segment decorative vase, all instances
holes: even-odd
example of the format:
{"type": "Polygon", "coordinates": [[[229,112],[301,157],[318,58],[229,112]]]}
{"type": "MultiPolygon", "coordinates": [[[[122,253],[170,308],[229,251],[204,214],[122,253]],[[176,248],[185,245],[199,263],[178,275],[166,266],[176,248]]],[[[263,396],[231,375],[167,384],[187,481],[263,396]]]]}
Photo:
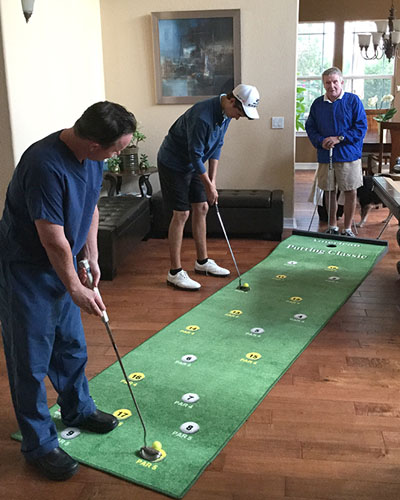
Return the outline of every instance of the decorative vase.
{"type": "MultiPolygon", "coordinates": [[[[384,128],[382,131],[382,139],[383,143],[386,143],[387,141],[387,130],[389,129],[384,128]]],[[[377,126],[378,134],[378,135],[379,141],[381,136],[382,121],[377,121],[378,128],[377,126]]]]}
{"type": "Polygon", "coordinates": [[[121,151],[120,156],[122,162],[121,166],[123,171],[127,171],[136,172],[139,170],[138,147],[133,145],[132,147],[128,147],[121,151]]]}

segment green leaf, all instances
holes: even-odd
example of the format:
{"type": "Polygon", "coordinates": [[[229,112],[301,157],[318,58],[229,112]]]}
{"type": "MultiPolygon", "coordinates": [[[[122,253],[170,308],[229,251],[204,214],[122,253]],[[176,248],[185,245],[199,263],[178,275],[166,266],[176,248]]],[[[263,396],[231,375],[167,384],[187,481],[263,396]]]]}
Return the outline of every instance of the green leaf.
{"type": "Polygon", "coordinates": [[[383,122],[388,121],[396,114],[397,110],[396,108],[391,108],[385,113],[372,118],[379,122],[383,122]]]}
{"type": "Polygon", "coordinates": [[[306,106],[304,102],[305,97],[301,94],[307,90],[303,87],[298,86],[297,88],[296,86],[296,118],[295,122],[296,130],[305,130],[304,124],[303,123],[300,119],[302,115],[306,110],[306,106]]]}
{"type": "Polygon", "coordinates": [[[383,119],[385,121],[389,120],[394,116],[397,111],[397,109],[395,108],[391,108],[384,114],[383,119]]]}
{"type": "Polygon", "coordinates": [[[305,129],[303,122],[300,122],[302,121],[296,119],[296,131],[302,130],[306,130],[305,129]]]}

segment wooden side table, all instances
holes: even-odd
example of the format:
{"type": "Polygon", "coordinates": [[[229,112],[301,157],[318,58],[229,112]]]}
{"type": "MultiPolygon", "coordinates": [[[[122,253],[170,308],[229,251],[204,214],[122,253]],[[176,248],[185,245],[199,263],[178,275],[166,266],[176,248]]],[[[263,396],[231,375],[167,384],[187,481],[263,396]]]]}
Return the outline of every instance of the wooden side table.
{"type": "Polygon", "coordinates": [[[146,169],[140,169],[133,171],[124,171],[116,173],[117,172],[104,171],[103,179],[110,182],[110,186],[108,190],[108,196],[119,195],[121,192],[122,185],[132,180],[137,180],[141,197],[145,197],[150,198],[153,193],[153,189],[149,179],[150,175],[158,172],[157,167],[150,167],[146,169]]]}

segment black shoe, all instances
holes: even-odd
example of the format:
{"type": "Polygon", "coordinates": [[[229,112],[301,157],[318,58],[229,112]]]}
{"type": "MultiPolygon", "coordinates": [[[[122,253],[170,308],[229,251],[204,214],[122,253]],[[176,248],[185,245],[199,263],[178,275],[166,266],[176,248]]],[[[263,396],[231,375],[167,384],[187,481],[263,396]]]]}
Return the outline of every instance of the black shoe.
{"type": "Polygon", "coordinates": [[[118,419],[111,414],[106,413],[96,409],[96,411],[80,424],[76,426],[80,428],[91,431],[91,432],[103,434],[111,431],[118,426],[118,419]]]}
{"type": "Polygon", "coordinates": [[[52,480],[59,481],[67,480],[77,472],[79,468],[79,464],[73,458],[60,448],[56,448],[45,455],[35,459],[27,459],[28,463],[34,466],[47,477],[52,480]]]}

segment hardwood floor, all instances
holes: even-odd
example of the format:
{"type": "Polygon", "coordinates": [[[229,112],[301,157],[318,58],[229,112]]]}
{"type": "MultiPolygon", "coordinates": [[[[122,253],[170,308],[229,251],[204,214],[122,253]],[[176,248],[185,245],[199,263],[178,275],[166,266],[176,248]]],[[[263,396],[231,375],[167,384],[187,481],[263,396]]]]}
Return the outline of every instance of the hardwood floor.
{"type": "MultiPolygon", "coordinates": [[[[369,276],[276,385],[252,415],[185,496],[186,500],[282,500],[399,500],[400,494],[400,282],[395,263],[400,259],[400,250],[396,242],[397,222],[393,219],[382,238],[389,240],[389,251],[369,276]]],[[[215,278],[200,279],[204,285],[199,293],[188,293],[174,290],[164,284],[169,260],[166,240],[150,240],[142,243],[127,259],[115,280],[100,284],[120,353],[124,354],[219,289],[226,281],[215,278]]],[[[16,428],[5,372],[4,355],[0,354],[0,499],[104,500],[122,498],[153,500],[167,497],[84,466],[76,476],[64,483],[54,483],[41,478],[25,464],[16,442],[9,437],[16,428]]],[[[84,315],[89,355],[87,374],[92,377],[115,361],[115,355],[99,319],[84,315]]],[[[244,272],[268,255],[277,242],[235,239],[231,241],[240,270],[244,272]]],[[[308,229],[314,207],[307,201],[313,173],[307,171],[296,171],[296,219],[299,229],[308,229]]],[[[209,242],[209,255],[234,272],[234,267],[224,239],[214,239],[209,242]]],[[[358,231],[360,237],[377,237],[388,209],[372,210],[366,226],[358,231]]],[[[192,240],[185,240],[183,253],[186,269],[192,269],[195,256],[192,240]]],[[[49,404],[55,404],[55,393],[49,386],[49,404]]],[[[311,229],[318,230],[318,215],[311,229]]]]}

